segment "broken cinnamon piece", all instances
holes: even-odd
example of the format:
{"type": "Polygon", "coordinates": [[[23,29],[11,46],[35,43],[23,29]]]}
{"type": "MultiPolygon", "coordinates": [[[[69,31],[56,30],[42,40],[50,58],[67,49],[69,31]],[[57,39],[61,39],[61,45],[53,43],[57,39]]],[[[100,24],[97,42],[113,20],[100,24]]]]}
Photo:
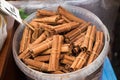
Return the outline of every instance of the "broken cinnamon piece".
{"type": "Polygon", "coordinates": [[[68,11],[64,8],[60,6],[58,8],[58,12],[59,14],[64,16],[68,19],[72,21],[75,21],[80,23],[84,23],[85,21],[77,17],[68,11]]]}
{"type": "Polygon", "coordinates": [[[92,52],[93,42],[94,44],[95,38],[96,30],[96,26],[93,26],[92,29],[90,36],[90,38],[88,48],[88,52],[92,52]]]}
{"type": "Polygon", "coordinates": [[[73,22],[69,22],[71,23],[66,23],[56,26],[54,26],[54,29],[56,33],[66,32],[71,30],[79,26],[79,23],[73,22]]]}
{"type": "Polygon", "coordinates": [[[81,46],[81,49],[84,51],[86,51],[88,48],[90,35],[92,30],[92,26],[88,26],[88,28],[83,42],[81,46]]]}
{"type": "Polygon", "coordinates": [[[41,71],[48,71],[48,64],[43,62],[36,61],[31,59],[24,59],[22,60],[26,63],[25,64],[35,67],[41,71]]]}
{"type": "Polygon", "coordinates": [[[31,21],[37,22],[48,23],[55,23],[60,19],[60,15],[55,15],[53,16],[46,17],[40,18],[36,18],[31,21]]]}
{"type": "Polygon", "coordinates": [[[46,10],[40,9],[42,10],[37,10],[37,16],[52,16],[56,15],[56,13],[52,11],[46,10]]]}

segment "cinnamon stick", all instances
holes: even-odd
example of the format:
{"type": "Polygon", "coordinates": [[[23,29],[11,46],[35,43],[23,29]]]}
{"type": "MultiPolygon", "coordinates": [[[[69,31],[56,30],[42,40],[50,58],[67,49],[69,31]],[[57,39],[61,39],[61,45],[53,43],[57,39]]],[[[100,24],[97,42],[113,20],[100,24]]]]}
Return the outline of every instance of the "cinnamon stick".
{"type": "Polygon", "coordinates": [[[66,32],[71,30],[79,26],[79,23],[73,22],[69,22],[71,23],[65,23],[54,27],[55,32],[57,33],[66,32]]]}
{"type": "Polygon", "coordinates": [[[27,43],[28,39],[27,41],[28,37],[27,39],[29,32],[29,28],[27,27],[26,26],[23,32],[22,38],[20,42],[20,46],[19,53],[22,53],[27,47],[27,43]]]}
{"type": "Polygon", "coordinates": [[[58,35],[54,35],[53,37],[53,41],[54,43],[52,45],[52,50],[50,56],[49,65],[48,70],[51,71],[56,71],[58,69],[56,67],[57,63],[56,65],[57,53],[58,47],[58,43],[57,43],[59,39],[58,35]]]}
{"type": "MultiPolygon", "coordinates": [[[[100,44],[96,52],[98,55],[99,55],[102,50],[104,45],[103,42],[104,36],[103,32],[100,32],[99,36],[100,44]]],[[[96,59],[96,58],[97,57],[93,58],[96,59]]]]}
{"type": "Polygon", "coordinates": [[[70,41],[74,39],[87,29],[87,28],[91,23],[89,21],[88,23],[84,23],[80,25],[80,26],[66,34],[65,36],[67,39],[68,37],[70,41]]]}
{"type": "Polygon", "coordinates": [[[23,60],[25,63],[26,64],[37,68],[41,71],[48,71],[48,64],[43,62],[36,61],[31,59],[25,59],[23,60]]]}
{"type": "Polygon", "coordinates": [[[100,38],[99,35],[100,37],[100,32],[98,30],[96,33],[96,39],[93,49],[92,53],[91,53],[89,58],[88,61],[87,66],[89,64],[98,56],[97,51],[100,45],[100,41],[101,42],[99,38],[100,38]]]}
{"type": "Polygon", "coordinates": [[[40,52],[42,52],[50,48],[51,48],[52,44],[52,41],[48,41],[48,42],[43,44],[42,42],[40,45],[39,45],[35,47],[30,49],[30,51],[33,53],[31,55],[34,57],[40,54],[42,53],[40,52]]]}
{"type": "Polygon", "coordinates": [[[58,71],[59,67],[59,63],[60,64],[59,62],[61,53],[61,48],[63,43],[63,39],[64,39],[62,35],[58,35],[58,41],[57,45],[58,43],[57,50],[57,54],[56,58],[57,56],[56,63],[56,68],[58,71]]]}
{"type": "Polygon", "coordinates": [[[84,23],[85,21],[77,17],[68,11],[64,8],[60,6],[58,8],[58,12],[59,14],[64,16],[68,19],[72,21],[75,21],[80,23],[84,23]]]}
{"type": "Polygon", "coordinates": [[[59,61],[64,64],[69,64],[70,65],[74,62],[67,59],[62,59],[64,60],[59,61]]]}
{"type": "Polygon", "coordinates": [[[73,42],[74,46],[81,46],[84,40],[85,36],[85,34],[82,35],[81,33],[80,39],[79,37],[76,41],[73,42]]]}
{"type": "MultiPolygon", "coordinates": [[[[61,52],[64,53],[72,51],[71,50],[70,45],[68,44],[63,44],[61,48],[61,52]]],[[[50,54],[52,49],[49,49],[43,52],[41,53],[44,54],[50,54]]]]}
{"type": "Polygon", "coordinates": [[[63,38],[62,36],[58,35],[54,35],[53,37],[52,48],[51,55],[50,55],[49,68],[48,70],[50,71],[54,71],[58,70],[59,66],[59,62],[61,49],[63,38]]]}
{"type": "Polygon", "coordinates": [[[32,21],[36,22],[49,23],[55,23],[60,19],[60,15],[56,15],[52,16],[40,18],[33,19],[32,21]]]}
{"type": "Polygon", "coordinates": [[[70,41],[73,43],[75,42],[75,43],[79,41],[79,39],[83,37],[84,35],[85,37],[86,32],[87,31],[83,32],[79,35],[70,41]]]}
{"type": "Polygon", "coordinates": [[[77,69],[81,69],[83,67],[87,60],[88,56],[89,55],[85,52],[80,58],[80,59],[75,68],[77,69]]]}
{"type": "Polygon", "coordinates": [[[71,60],[69,61],[74,61],[75,59],[75,57],[73,56],[64,55],[64,59],[71,60]]]}
{"type": "Polygon", "coordinates": [[[76,65],[77,65],[81,57],[84,53],[85,52],[83,52],[79,53],[79,54],[76,58],[72,64],[70,68],[74,70],[76,69],[76,65]]]}
{"type": "Polygon", "coordinates": [[[29,29],[29,31],[27,39],[27,45],[25,46],[29,46],[30,43],[31,45],[32,34],[32,30],[29,29]]]}
{"type": "Polygon", "coordinates": [[[90,36],[90,38],[88,48],[88,52],[91,52],[92,50],[93,44],[95,40],[96,27],[97,26],[93,26],[92,29],[90,36]]]}
{"type": "Polygon", "coordinates": [[[46,55],[42,56],[38,56],[33,59],[37,61],[43,61],[41,62],[48,61],[49,61],[50,55],[46,55]]]}
{"type": "Polygon", "coordinates": [[[88,48],[90,35],[92,30],[92,26],[88,26],[87,32],[86,33],[85,38],[81,46],[81,49],[84,51],[86,51],[88,48]]]}
{"type": "Polygon", "coordinates": [[[28,53],[29,49],[28,48],[25,50],[20,54],[19,53],[19,57],[18,55],[19,59],[24,59],[26,55],[26,54],[30,54],[28,53]]]}
{"type": "MultiPolygon", "coordinates": [[[[50,55],[42,55],[35,57],[34,60],[39,61],[44,61],[42,62],[49,61],[50,57],[50,55]]],[[[60,59],[62,59],[64,55],[65,54],[61,54],[60,57],[60,59]]]]}
{"type": "Polygon", "coordinates": [[[56,13],[52,11],[46,10],[40,9],[42,10],[37,10],[37,16],[52,16],[56,15],[56,13]]]}

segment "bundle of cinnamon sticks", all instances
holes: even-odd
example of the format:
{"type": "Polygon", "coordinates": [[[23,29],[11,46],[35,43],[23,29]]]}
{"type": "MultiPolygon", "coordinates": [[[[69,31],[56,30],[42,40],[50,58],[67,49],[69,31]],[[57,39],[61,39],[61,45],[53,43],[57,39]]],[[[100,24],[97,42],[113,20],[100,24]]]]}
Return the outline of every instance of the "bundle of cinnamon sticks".
{"type": "Polygon", "coordinates": [[[20,44],[19,52],[19,56],[18,57],[29,67],[35,70],[42,72],[53,74],[57,74],[68,73],[82,68],[88,65],[94,61],[99,55],[103,48],[104,44],[103,39],[104,41],[104,35],[102,31],[98,31],[95,25],[80,18],[79,18],[64,8],[60,6],[59,6],[56,12],[51,11],[47,10],[37,10],[36,14],[36,18],[34,18],[31,22],[27,23],[25,23],[26,25],[25,29],[24,29],[20,44]]]}

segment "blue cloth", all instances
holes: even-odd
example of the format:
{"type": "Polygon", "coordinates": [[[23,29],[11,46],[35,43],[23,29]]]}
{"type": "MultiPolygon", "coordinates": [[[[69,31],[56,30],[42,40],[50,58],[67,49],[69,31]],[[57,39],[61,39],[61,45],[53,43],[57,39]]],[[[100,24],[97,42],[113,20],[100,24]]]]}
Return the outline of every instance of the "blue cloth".
{"type": "Polygon", "coordinates": [[[105,60],[103,68],[102,76],[102,80],[117,80],[116,76],[113,69],[108,57],[105,59],[105,60]]]}

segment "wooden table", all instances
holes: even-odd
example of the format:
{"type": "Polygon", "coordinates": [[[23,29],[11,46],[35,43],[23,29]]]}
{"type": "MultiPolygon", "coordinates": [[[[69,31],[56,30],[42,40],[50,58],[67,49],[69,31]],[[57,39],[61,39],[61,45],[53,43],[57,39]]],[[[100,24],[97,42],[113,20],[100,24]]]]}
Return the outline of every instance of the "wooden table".
{"type": "Polygon", "coordinates": [[[18,23],[14,21],[14,19],[8,16],[7,17],[7,23],[8,21],[7,29],[8,35],[3,47],[1,51],[0,52],[0,80],[26,80],[22,78],[24,78],[24,74],[19,70],[14,61],[12,54],[12,42],[14,34],[15,31],[18,26],[18,23]]]}

